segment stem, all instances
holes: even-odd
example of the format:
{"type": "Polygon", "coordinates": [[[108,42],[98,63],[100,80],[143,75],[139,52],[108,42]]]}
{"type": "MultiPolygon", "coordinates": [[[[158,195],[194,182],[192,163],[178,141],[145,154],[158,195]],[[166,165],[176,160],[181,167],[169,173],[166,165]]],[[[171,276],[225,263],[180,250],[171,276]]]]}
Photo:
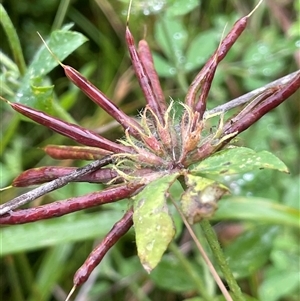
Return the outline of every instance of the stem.
{"type": "Polygon", "coordinates": [[[287,82],[293,79],[296,75],[300,74],[300,71],[296,71],[292,73],[291,73],[272,82],[264,86],[254,90],[241,96],[234,99],[222,105],[220,105],[212,109],[205,112],[204,116],[209,116],[218,113],[226,112],[234,108],[244,104],[248,102],[254,97],[268,89],[279,85],[287,84],[287,82]]]}
{"type": "Polygon", "coordinates": [[[225,279],[232,293],[234,301],[245,301],[240,288],[237,283],[232,273],[221,248],[216,235],[212,227],[207,219],[205,219],[200,223],[206,238],[214,255],[214,256],[217,261],[225,279]]]}
{"type": "Polygon", "coordinates": [[[183,255],[175,243],[172,242],[169,246],[169,248],[172,252],[179,260],[183,268],[190,277],[190,278],[195,284],[197,288],[198,294],[202,296],[205,300],[209,301],[213,301],[213,297],[208,294],[204,284],[202,280],[196,272],[195,273],[196,270],[188,260],[183,255]]]}

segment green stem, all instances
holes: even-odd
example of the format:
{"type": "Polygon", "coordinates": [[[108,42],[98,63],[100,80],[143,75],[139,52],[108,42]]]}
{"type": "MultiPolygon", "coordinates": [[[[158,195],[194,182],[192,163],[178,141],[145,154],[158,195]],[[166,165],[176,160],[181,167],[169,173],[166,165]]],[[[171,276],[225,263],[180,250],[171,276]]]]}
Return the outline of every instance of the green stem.
{"type": "Polygon", "coordinates": [[[216,235],[215,232],[207,219],[205,219],[201,222],[201,226],[212,251],[216,260],[217,260],[218,264],[229,287],[233,296],[234,301],[245,301],[245,300],[242,293],[240,288],[235,279],[230,269],[223,252],[219,243],[216,235]]]}
{"type": "Polygon", "coordinates": [[[172,252],[178,259],[181,263],[184,269],[190,277],[190,278],[195,284],[197,288],[198,293],[202,296],[204,300],[210,301],[214,301],[213,297],[208,294],[205,286],[201,278],[196,272],[195,268],[192,265],[185,257],[181,252],[175,243],[172,242],[169,246],[169,248],[172,252]]]}
{"type": "Polygon", "coordinates": [[[69,6],[70,4],[70,0],[63,0],[62,2],[61,0],[55,17],[52,27],[52,29],[51,31],[57,30],[61,28],[65,17],[69,6]]]}

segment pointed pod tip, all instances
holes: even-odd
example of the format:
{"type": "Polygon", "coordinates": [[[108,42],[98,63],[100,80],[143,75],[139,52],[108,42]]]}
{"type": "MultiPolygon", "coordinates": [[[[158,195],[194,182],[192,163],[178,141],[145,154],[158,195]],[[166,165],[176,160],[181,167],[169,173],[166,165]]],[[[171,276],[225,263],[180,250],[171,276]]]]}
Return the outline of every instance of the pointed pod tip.
{"type": "Polygon", "coordinates": [[[74,285],[68,295],[66,299],[64,300],[66,301],[70,301],[70,298],[76,289],[77,287],[78,286],[74,285]]]}
{"type": "Polygon", "coordinates": [[[46,48],[53,57],[57,62],[57,63],[63,67],[65,66],[62,63],[50,48],[42,36],[38,31],[37,33],[38,35],[42,41],[46,48]]]}
{"type": "Polygon", "coordinates": [[[11,102],[5,98],[0,95],[0,99],[5,102],[9,104],[11,104],[11,102]]]}
{"type": "Polygon", "coordinates": [[[13,187],[14,186],[10,185],[9,186],[1,188],[0,187],[0,192],[1,192],[5,190],[9,189],[13,187]]]}
{"type": "Polygon", "coordinates": [[[264,0],[260,0],[258,3],[253,9],[246,17],[249,18],[258,8],[262,3],[264,0]]]}

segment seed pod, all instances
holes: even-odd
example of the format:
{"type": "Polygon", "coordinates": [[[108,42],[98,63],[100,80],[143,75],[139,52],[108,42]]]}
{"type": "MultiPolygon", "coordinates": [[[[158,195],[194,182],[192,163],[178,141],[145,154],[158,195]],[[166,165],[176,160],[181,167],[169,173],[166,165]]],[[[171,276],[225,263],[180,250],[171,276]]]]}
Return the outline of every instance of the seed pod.
{"type": "MultiPolygon", "coordinates": [[[[77,169],[76,167],[69,167],[49,166],[45,166],[47,167],[42,167],[30,169],[23,172],[17,177],[12,181],[12,186],[17,187],[27,187],[32,185],[36,185],[45,183],[69,174],[77,169]]],[[[117,172],[109,168],[104,168],[82,176],[75,179],[74,182],[104,183],[106,183],[118,176],[117,172]]]]}
{"type": "Polygon", "coordinates": [[[100,159],[105,156],[111,154],[111,152],[106,150],[94,147],[75,146],[53,145],[48,145],[42,149],[51,157],[55,159],[64,160],[62,159],[84,160],[93,160],[100,159]]]}

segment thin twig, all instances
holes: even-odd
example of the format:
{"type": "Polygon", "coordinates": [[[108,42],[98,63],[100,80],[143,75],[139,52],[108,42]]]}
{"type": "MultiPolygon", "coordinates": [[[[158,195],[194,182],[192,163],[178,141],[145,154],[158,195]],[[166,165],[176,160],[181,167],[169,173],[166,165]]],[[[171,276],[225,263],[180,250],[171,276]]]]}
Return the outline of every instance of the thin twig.
{"type": "Polygon", "coordinates": [[[264,86],[254,90],[241,96],[230,101],[205,112],[204,117],[207,116],[213,115],[213,114],[226,112],[234,108],[244,104],[251,100],[252,98],[268,89],[279,85],[283,85],[294,78],[295,77],[300,74],[299,70],[292,73],[278,79],[264,86]]]}
{"type": "Polygon", "coordinates": [[[82,176],[91,172],[95,171],[100,168],[112,162],[112,156],[107,156],[99,160],[93,161],[93,162],[82,167],[77,169],[69,174],[56,179],[50,182],[44,184],[30,191],[19,196],[4,204],[0,205],[0,216],[10,211],[28,203],[47,193],[62,187],[82,176]]]}
{"type": "Polygon", "coordinates": [[[195,243],[204,260],[207,265],[209,270],[226,300],[227,301],[233,301],[232,297],[230,295],[221,279],[210,260],[195,234],[192,228],[185,217],[182,211],[176,203],[174,199],[169,195],[170,199],[175,207],[179,213],[188,231],[195,243]]]}

